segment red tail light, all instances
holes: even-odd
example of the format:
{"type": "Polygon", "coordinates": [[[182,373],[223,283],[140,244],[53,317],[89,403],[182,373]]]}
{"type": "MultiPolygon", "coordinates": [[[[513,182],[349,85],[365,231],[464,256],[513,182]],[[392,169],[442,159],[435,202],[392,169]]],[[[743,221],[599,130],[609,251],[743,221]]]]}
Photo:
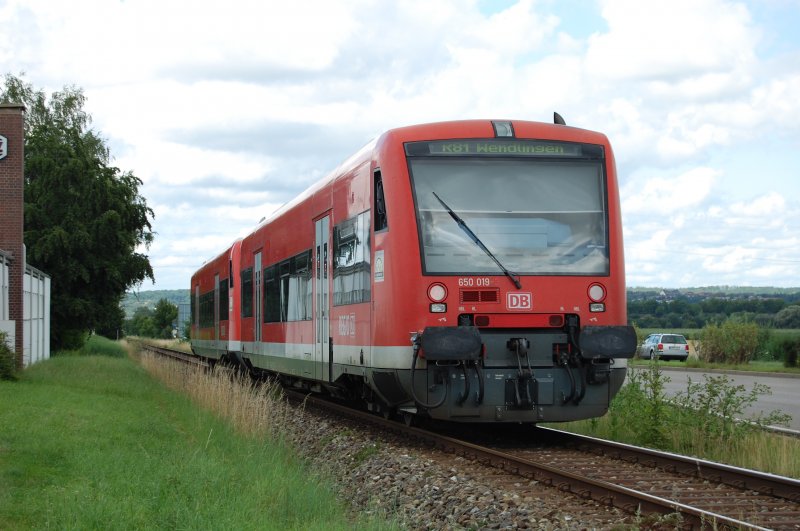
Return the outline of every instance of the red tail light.
{"type": "Polygon", "coordinates": [[[657,350],[662,351],[663,349],[663,344],[661,343],[660,342],[657,346],[657,350]]]}
{"type": "Polygon", "coordinates": [[[688,353],[689,351],[689,345],[687,345],[689,344],[685,345],[685,349],[688,353]]]}

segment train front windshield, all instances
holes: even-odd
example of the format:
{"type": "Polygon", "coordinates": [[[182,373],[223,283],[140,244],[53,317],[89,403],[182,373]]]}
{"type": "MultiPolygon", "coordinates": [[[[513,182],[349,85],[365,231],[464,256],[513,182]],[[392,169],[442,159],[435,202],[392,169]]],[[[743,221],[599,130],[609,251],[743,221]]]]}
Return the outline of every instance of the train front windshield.
{"type": "Polygon", "coordinates": [[[424,272],[428,274],[503,274],[491,254],[508,270],[524,275],[607,275],[609,271],[608,233],[603,148],[595,145],[505,139],[483,140],[419,142],[405,144],[414,193],[424,272]]]}

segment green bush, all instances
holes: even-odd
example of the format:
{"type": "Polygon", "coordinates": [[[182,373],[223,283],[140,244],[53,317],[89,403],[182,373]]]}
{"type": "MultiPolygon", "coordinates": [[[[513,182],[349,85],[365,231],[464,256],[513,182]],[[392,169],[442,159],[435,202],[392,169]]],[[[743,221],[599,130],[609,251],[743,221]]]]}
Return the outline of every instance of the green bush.
{"type": "Polygon", "coordinates": [[[720,325],[710,324],[703,328],[701,335],[701,348],[699,354],[700,360],[711,363],[747,364],[753,357],[758,350],[760,336],[760,330],[757,324],[751,323],[739,323],[729,320],[720,325]]]}
{"type": "Polygon", "coordinates": [[[799,359],[800,357],[800,339],[784,339],[777,343],[777,357],[784,360],[783,361],[784,366],[788,368],[795,367],[800,367],[799,359]]]}
{"type": "Polygon", "coordinates": [[[4,332],[0,332],[0,380],[16,380],[16,353],[7,345],[7,334],[4,332]]]}

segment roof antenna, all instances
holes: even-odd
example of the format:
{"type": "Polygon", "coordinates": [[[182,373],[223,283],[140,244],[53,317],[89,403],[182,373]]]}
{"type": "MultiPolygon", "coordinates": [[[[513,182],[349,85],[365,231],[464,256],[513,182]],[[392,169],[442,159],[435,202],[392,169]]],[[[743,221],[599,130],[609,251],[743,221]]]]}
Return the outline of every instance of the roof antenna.
{"type": "Polygon", "coordinates": [[[562,116],[557,112],[554,112],[553,115],[554,124],[562,125],[566,125],[566,123],[562,116]]]}

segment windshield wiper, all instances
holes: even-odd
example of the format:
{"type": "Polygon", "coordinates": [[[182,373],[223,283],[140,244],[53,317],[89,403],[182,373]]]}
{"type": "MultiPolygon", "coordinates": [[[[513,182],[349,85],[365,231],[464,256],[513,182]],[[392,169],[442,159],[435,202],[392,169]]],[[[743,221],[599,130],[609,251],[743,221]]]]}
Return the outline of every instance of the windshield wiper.
{"type": "Polygon", "coordinates": [[[472,240],[480,248],[493,260],[504,274],[513,282],[517,289],[521,289],[521,284],[518,276],[507,269],[482,242],[479,238],[455,212],[434,192],[432,192],[436,198],[447,211],[457,224],[472,240]]]}

